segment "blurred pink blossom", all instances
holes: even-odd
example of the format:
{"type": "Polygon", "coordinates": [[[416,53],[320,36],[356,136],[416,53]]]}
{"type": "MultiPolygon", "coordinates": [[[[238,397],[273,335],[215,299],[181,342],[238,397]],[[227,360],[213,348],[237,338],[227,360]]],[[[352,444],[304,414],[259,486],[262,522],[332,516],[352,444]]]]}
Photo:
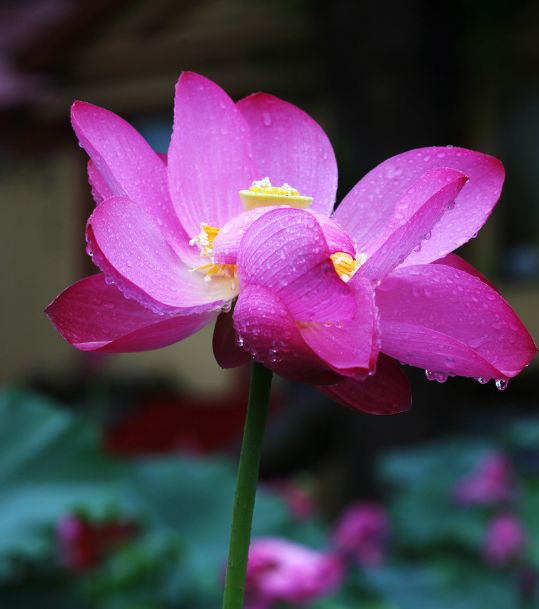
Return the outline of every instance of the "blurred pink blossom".
{"type": "Polygon", "coordinates": [[[510,514],[504,514],[496,517],[489,523],[483,548],[483,554],[486,561],[493,566],[504,566],[516,561],[521,557],[526,541],[526,534],[519,519],[515,516],[510,514]]]}
{"type": "Polygon", "coordinates": [[[462,504],[472,504],[492,506],[507,502],[513,499],[515,495],[515,483],[511,465],[507,457],[502,454],[495,453],[487,456],[477,464],[471,474],[460,480],[454,487],[454,495],[457,501],[462,504]]]}
{"type": "Polygon", "coordinates": [[[343,565],[337,556],[320,552],[280,538],[260,538],[252,541],[249,552],[246,587],[246,608],[251,609],[268,609],[275,603],[288,603],[292,605],[298,605],[316,600],[334,590],[341,584],[343,576],[343,565]]]}
{"type": "Polygon", "coordinates": [[[375,504],[358,503],[351,506],[344,512],[336,526],[334,534],[334,543],[338,549],[361,565],[367,567],[374,567],[380,565],[384,558],[386,544],[390,529],[388,516],[384,508],[375,504]]]}

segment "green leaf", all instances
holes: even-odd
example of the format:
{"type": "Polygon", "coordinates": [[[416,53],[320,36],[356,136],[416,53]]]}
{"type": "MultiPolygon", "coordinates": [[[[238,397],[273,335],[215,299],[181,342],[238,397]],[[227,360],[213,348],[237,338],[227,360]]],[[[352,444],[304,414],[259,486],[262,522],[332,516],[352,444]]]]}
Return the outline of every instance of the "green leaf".
{"type": "Polygon", "coordinates": [[[53,407],[50,402],[38,396],[12,391],[0,393],[0,514],[0,559],[13,554],[32,556],[41,553],[47,540],[42,534],[44,528],[54,526],[61,517],[80,507],[95,513],[104,513],[112,506],[124,502],[125,490],[120,482],[124,476],[124,467],[105,456],[98,450],[97,429],[84,420],[65,410],[53,407]]]}
{"type": "Polygon", "coordinates": [[[399,565],[389,566],[367,572],[365,576],[382,597],[396,608],[403,609],[517,609],[519,604],[514,583],[509,575],[487,571],[473,563],[467,564],[461,558],[452,562],[443,561],[433,562],[428,565],[399,565]]]}

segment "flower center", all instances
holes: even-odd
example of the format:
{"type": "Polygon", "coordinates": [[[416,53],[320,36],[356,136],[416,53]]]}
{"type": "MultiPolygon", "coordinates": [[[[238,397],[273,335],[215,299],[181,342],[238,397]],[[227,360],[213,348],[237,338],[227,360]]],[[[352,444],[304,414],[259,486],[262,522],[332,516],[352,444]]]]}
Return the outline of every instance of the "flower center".
{"type": "Polygon", "coordinates": [[[250,188],[239,192],[241,198],[246,212],[259,207],[272,206],[285,206],[303,209],[307,208],[313,201],[313,197],[301,196],[298,190],[285,183],[281,186],[273,186],[269,178],[265,177],[264,179],[253,182],[250,188]]]}
{"type": "Polygon", "coordinates": [[[209,259],[209,263],[190,269],[194,271],[205,273],[205,281],[210,281],[215,277],[226,277],[231,279],[231,290],[237,289],[237,266],[234,264],[221,264],[215,263],[213,255],[213,243],[221,228],[211,226],[205,223],[201,223],[201,231],[198,236],[190,240],[189,245],[197,245],[200,249],[200,256],[209,259]]]}
{"type": "Polygon", "coordinates": [[[330,256],[332,262],[336,272],[344,282],[348,282],[358,270],[361,265],[365,262],[367,258],[366,254],[358,253],[354,259],[350,254],[343,252],[336,252],[330,256]]]}

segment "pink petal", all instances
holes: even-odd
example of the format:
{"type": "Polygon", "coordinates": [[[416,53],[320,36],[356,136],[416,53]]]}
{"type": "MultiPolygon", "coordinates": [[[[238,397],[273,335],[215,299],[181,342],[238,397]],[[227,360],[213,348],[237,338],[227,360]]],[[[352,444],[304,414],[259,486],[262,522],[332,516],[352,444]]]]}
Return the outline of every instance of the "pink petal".
{"type": "Polygon", "coordinates": [[[221,228],[229,220],[244,211],[238,192],[250,186],[256,175],[250,156],[250,142],[248,126],[236,106],[224,91],[214,83],[199,75],[185,71],[180,77],[176,89],[173,133],[168,155],[168,172],[170,191],[178,215],[187,233],[192,237],[199,235],[201,222],[221,228]]]}
{"type": "MultiPolygon", "coordinates": [[[[311,212],[296,209],[280,208],[264,215],[253,223],[242,240],[238,258],[238,271],[241,291],[247,286],[259,285],[277,297],[299,329],[303,339],[328,366],[341,374],[354,374],[361,369],[369,369],[373,366],[376,355],[376,313],[370,285],[366,282],[359,282],[356,289],[350,287],[339,278],[330,260],[330,251],[320,224],[311,212]]],[[[339,250],[346,251],[351,245],[346,235],[339,250]]]]}
{"type": "Polygon", "coordinates": [[[322,129],[311,117],[294,105],[267,94],[257,93],[239,101],[238,106],[250,126],[253,140],[253,155],[259,174],[259,179],[267,176],[275,186],[287,183],[299,190],[300,194],[313,197],[311,209],[327,216],[331,214],[335,201],[337,185],[337,165],[331,143],[322,129]]]}
{"type": "Polygon", "coordinates": [[[403,412],[409,409],[411,405],[411,390],[408,380],[396,362],[387,356],[380,355],[377,362],[376,373],[370,377],[362,375],[355,378],[344,379],[335,385],[326,385],[317,387],[320,391],[332,399],[346,406],[372,414],[387,415],[403,412]]]}
{"type": "Polygon", "coordinates": [[[214,356],[217,362],[221,368],[234,368],[244,364],[251,360],[249,354],[238,345],[238,337],[233,325],[233,310],[221,313],[218,317],[215,324],[212,343],[214,356]]]}
{"type": "Polygon", "coordinates": [[[361,370],[366,371],[374,369],[378,353],[378,339],[377,312],[374,300],[374,293],[370,283],[366,280],[356,281],[354,286],[357,306],[355,315],[353,319],[335,323],[305,322],[299,324],[301,335],[309,347],[323,360],[331,364],[333,369],[344,376],[358,374],[361,370]]]}
{"type": "Polygon", "coordinates": [[[384,231],[384,241],[375,245],[376,249],[369,257],[356,275],[366,277],[373,280],[381,280],[412,253],[415,248],[420,247],[429,239],[447,208],[448,204],[452,203],[467,182],[467,177],[459,171],[443,168],[435,168],[426,172],[411,186],[398,203],[393,217],[384,231]]]}
{"type": "MultiPolygon", "coordinates": [[[[90,158],[87,164],[88,181],[91,187],[92,195],[97,205],[104,200],[113,196],[116,194],[122,194],[113,192],[111,187],[97,168],[94,162],[90,158]]],[[[156,153],[158,157],[162,160],[165,165],[167,164],[167,154],[156,153]]]]}
{"type": "Polygon", "coordinates": [[[260,207],[247,212],[242,212],[224,225],[213,242],[213,253],[215,261],[220,264],[236,264],[240,244],[248,228],[259,218],[266,213],[275,210],[275,207],[260,207]]]}
{"type": "Polygon", "coordinates": [[[144,305],[157,312],[196,307],[202,310],[220,308],[225,301],[233,297],[228,280],[217,278],[207,283],[200,272],[190,272],[166,241],[153,217],[148,216],[137,204],[124,197],[111,197],[97,206],[88,222],[87,235],[89,252],[97,265],[117,286],[126,296],[135,298],[144,305]]]}
{"type": "Polygon", "coordinates": [[[94,162],[90,159],[87,164],[87,169],[88,179],[91,189],[92,195],[97,205],[104,200],[111,197],[115,194],[105,179],[97,168],[94,162]]]}
{"type": "Polygon", "coordinates": [[[327,364],[317,357],[306,344],[286,307],[276,294],[261,286],[247,285],[241,290],[234,309],[233,320],[239,343],[254,359],[285,378],[310,383],[336,382],[339,377],[329,370],[327,364]]]}
{"type": "Polygon", "coordinates": [[[170,245],[181,255],[187,259],[194,254],[198,255],[196,248],[190,248],[188,244],[189,240],[176,215],[168,191],[166,167],[163,161],[145,140],[129,123],[110,111],[88,103],[78,101],[73,104],[71,112],[72,124],[80,143],[92,160],[92,164],[89,168],[89,176],[92,187],[98,199],[104,199],[111,195],[125,196],[138,204],[144,212],[155,219],[170,245]]]}
{"type": "Polygon", "coordinates": [[[454,209],[443,217],[433,231],[431,239],[423,245],[421,251],[412,253],[405,264],[414,264],[433,261],[452,251],[470,239],[481,228],[499,198],[505,175],[501,162],[494,158],[477,152],[455,147],[432,147],[412,150],[388,159],[366,175],[345,198],[335,213],[335,219],[348,230],[361,249],[363,243],[369,243],[372,236],[378,233],[392,217],[396,206],[405,191],[427,170],[437,167],[445,167],[458,170],[471,178],[456,198],[454,209]]]}
{"type": "Polygon", "coordinates": [[[76,348],[83,351],[118,352],[144,351],[167,346],[185,338],[198,331],[216,315],[212,312],[184,314],[180,316],[158,315],[139,305],[136,301],[127,299],[114,287],[106,283],[103,274],[97,274],[78,281],[63,292],[46,308],[46,313],[63,337],[76,348]]]}
{"type": "Polygon", "coordinates": [[[506,378],[515,376],[531,359],[536,351],[533,341],[518,317],[500,295],[481,280],[463,271],[441,264],[429,264],[401,268],[387,278],[377,290],[377,304],[379,309],[382,343],[381,350],[402,362],[432,371],[453,375],[490,378],[506,378]]]}
{"type": "Polygon", "coordinates": [[[469,274],[478,278],[496,291],[499,292],[498,288],[489,280],[469,263],[458,255],[451,253],[433,262],[433,264],[441,264],[452,267],[456,269],[461,270],[469,274]]]}

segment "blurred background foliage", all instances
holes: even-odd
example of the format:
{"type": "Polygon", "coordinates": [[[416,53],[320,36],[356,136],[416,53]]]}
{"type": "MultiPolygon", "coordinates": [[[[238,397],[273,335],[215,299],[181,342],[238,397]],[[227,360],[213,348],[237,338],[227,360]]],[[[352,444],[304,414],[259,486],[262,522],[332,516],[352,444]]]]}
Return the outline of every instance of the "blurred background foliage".
{"type": "MultiPolygon", "coordinates": [[[[111,454],[105,450],[106,429],[94,416],[75,412],[34,393],[9,388],[0,395],[0,417],[4,423],[0,436],[4,453],[0,468],[0,606],[4,608],[80,608],[211,609],[219,607],[234,480],[234,462],[224,455],[167,455],[139,457],[111,454]]],[[[360,502],[353,505],[387,514],[387,532],[357,541],[358,558],[348,560],[344,580],[337,590],[309,605],[318,609],[364,608],[369,609],[450,609],[530,609],[539,606],[539,418],[518,419],[510,418],[480,440],[463,434],[412,448],[389,451],[376,461],[375,474],[382,493],[377,504],[360,502]],[[492,523],[499,517],[515,519],[522,535],[498,534],[494,554],[489,542],[492,523]],[[370,561],[364,544],[377,544],[381,555],[370,561]]],[[[253,537],[283,537],[329,554],[338,550],[335,533],[345,509],[331,518],[322,513],[316,481],[298,478],[287,481],[296,494],[283,493],[283,481],[262,484],[257,499],[253,537]],[[302,493],[303,503],[298,511],[298,493],[302,493]]]]}
{"type": "MultiPolygon", "coordinates": [[[[197,70],[221,84],[235,99],[262,89],[298,104],[314,116],[332,139],[340,169],[340,197],[368,170],[391,155],[419,146],[454,144],[484,151],[502,159],[508,172],[504,195],[488,224],[460,253],[498,284],[537,340],[539,333],[539,4],[531,0],[459,0],[450,5],[418,0],[404,3],[397,0],[201,0],[3,0],[0,4],[0,254],[0,383],[6,387],[0,398],[0,608],[211,609],[218,607],[235,464],[244,411],[248,370],[220,371],[212,358],[208,331],[159,352],[109,357],[79,354],[62,342],[41,311],[68,284],[95,271],[84,251],[84,225],[93,205],[86,177],[86,159],[69,127],[69,108],[75,97],[110,108],[135,124],[157,150],[166,151],[171,128],[173,87],[181,69],[197,70]]],[[[445,609],[539,608],[536,591],[539,562],[539,441],[537,367],[532,365],[502,393],[466,379],[451,379],[443,386],[425,381],[422,371],[407,370],[413,384],[414,410],[399,417],[376,418],[338,408],[304,386],[277,382],[262,463],[262,484],[257,503],[256,535],[280,536],[332,552],[332,531],[347,505],[378,501],[388,510],[391,530],[383,563],[376,567],[350,565],[342,588],[312,605],[318,609],[445,609]],[[505,454],[515,478],[515,496],[501,505],[461,505],[452,490],[490,454],[505,454]],[[521,525],[525,542],[504,565],[492,565],[484,548],[490,525],[508,512],[521,525]]]]}

